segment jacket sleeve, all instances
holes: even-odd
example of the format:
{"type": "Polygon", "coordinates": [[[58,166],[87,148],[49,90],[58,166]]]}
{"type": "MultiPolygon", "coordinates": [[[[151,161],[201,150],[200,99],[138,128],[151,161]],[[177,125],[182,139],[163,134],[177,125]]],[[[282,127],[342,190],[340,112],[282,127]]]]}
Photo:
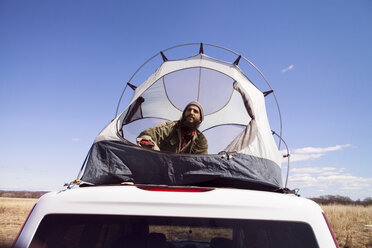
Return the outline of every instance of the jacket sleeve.
{"type": "Polygon", "coordinates": [[[173,122],[166,122],[155,127],[146,129],[147,130],[142,131],[136,140],[138,146],[141,146],[140,142],[143,140],[151,141],[156,145],[151,149],[155,150],[160,151],[158,144],[162,141],[168,136],[171,131],[171,127],[173,126],[173,122]]]}
{"type": "Polygon", "coordinates": [[[198,138],[196,143],[193,149],[192,153],[195,154],[208,154],[208,143],[206,138],[201,132],[199,133],[198,134],[198,138]]]}

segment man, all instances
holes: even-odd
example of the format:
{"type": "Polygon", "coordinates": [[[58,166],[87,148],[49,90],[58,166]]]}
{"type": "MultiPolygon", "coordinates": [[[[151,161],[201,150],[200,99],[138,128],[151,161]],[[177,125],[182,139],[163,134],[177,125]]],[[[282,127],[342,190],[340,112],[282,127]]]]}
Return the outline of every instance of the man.
{"type": "Polygon", "coordinates": [[[181,119],[179,121],[167,122],[141,132],[137,139],[137,144],[142,147],[160,151],[167,151],[179,153],[194,154],[207,154],[208,146],[205,136],[197,129],[203,120],[204,116],[203,109],[199,102],[192,101],[184,109],[181,119]]]}

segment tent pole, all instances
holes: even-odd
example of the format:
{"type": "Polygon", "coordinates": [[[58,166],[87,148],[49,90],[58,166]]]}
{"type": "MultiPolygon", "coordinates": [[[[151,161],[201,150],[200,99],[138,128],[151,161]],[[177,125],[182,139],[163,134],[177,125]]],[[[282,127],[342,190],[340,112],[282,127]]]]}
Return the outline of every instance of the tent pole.
{"type": "MultiPolygon", "coordinates": [[[[138,72],[141,68],[154,58],[160,54],[173,49],[181,47],[194,45],[198,45],[202,47],[205,45],[221,49],[227,51],[236,55],[237,56],[242,58],[254,68],[261,76],[267,85],[270,89],[271,90],[273,90],[271,86],[268,81],[264,75],[253,63],[243,56],[242,56],[234,51],[226,48],[224,47],[206,43],[185,43],[187,44],[182,44],[170,47],[164,50],[160,53],[155,54],[155,55],[150,58],[143,64],[142,64],[132,76],[129,80],[128,84],[138,72]]],[[[280,126],[280,137],[282,137],[282,118],[280,109],[278,101],[276,97],[275,92],[273,92],[274,100],[275,100],[279,116],[280,126]]],[[[119,100],[118,104],[117,109],[118,110],[124,92],[123,92],[119,100]]],[[[279,148],[280,149],[282,139],[279,139],[278,149],[279,148]]],[[[117,110],[114,117],[116,118],[117,114],[117,110]]]]}
{"type": "Polygon", "coordinates": [[[290,154],[289,149],[286,143],[282,137],[277,134],[276,133],[276,132],[272,130],[272,134],[277,136],[281,141],[282,139],[282,141],[286,147],[287,153],[286,155],[283,155],[283,158],[287,158],[288,163],[287,164],[287,170],[285,184],[285,188],[287,188],[288,179],[289,175],[290,163],[290,154]]]}

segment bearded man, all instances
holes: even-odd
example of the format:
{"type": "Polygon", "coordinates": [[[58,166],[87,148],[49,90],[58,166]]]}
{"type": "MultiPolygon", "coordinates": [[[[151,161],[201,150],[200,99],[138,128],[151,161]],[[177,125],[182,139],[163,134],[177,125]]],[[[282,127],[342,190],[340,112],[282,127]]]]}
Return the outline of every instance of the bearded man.
{"type": "Polygon", "coordinates": [[[155,127],[147,129],[141,133],[137,138],[137,143],[139,146],[159,151],[165,151],[178,153],[195,154],[207,154],[208,146],[207,140],[203,134],[197,129],[203,120],[204,116],[203,109],[200,103],[193,101],[186,106],[183,112],[181,119],[177,121],[163,123],[155,127]]]}

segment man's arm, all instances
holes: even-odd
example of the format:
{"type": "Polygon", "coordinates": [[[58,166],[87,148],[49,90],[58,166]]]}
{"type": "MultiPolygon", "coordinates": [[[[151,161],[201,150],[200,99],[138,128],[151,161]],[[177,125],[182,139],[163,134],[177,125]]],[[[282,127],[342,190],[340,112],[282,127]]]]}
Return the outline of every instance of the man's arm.
{"type": "Polygon", "coordinates": [[[193,149],[192,153],[195,154],[208,154],[208,143],[206,138],[201,132],[199,133],[198,134],[198,138],[196,143],[193,149]]]}
{"type": "Polygon", "coordinates": [[[155,150],[160,151],[156,141],[158,140],[153,129],[154,128],[150,128],[140,133],[136,140],[138,146],[155,150]]]}
{"type": "Polygon", "coordinates": [[[166,122],[152,128],[149,128],[140,133],[136,140],[138,145],[139,146],[152,149],[155,150],[160,151],[158,144],[168,136],[173,125],[173,123],[171,122],[166,122]]]}

